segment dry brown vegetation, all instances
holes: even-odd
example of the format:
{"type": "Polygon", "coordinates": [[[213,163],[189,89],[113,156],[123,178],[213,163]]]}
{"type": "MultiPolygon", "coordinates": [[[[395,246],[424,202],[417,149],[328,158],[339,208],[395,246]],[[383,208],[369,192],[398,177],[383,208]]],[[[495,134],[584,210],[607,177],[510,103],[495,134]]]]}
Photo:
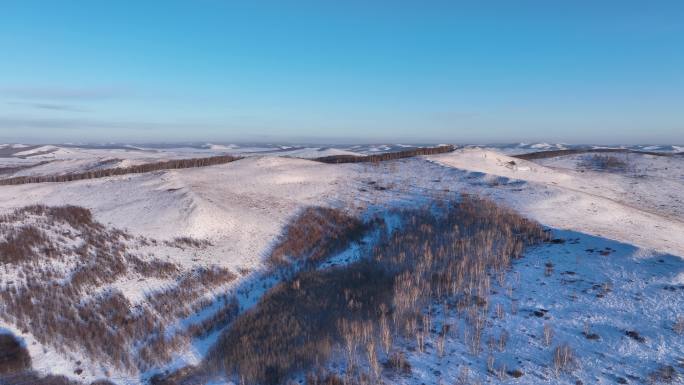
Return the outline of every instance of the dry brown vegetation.
{"type": "Polygon", "coordinates": [[[560,344],[554,348],[553,353],[553,366],[556,376],[562,372],[570,372],[575,369],[576,365],[576,357],[573,349],[567,344],[560,344]]]}
{"type": "Polygon", "coordinates": [[[345,268],[300,273],[295,280],[279,285],[265,295],[257,307],[238,318],[221,337],[220,341],[211,355],[218,363],[231,373],[236,372],[250,380],[268,383],[277,383],[292,370],[308,368],[312,363],[324,361],[332,351],[333,343],[340,337],[334,325],[341,319],[362,320],[372,317],[379,304],[390,300],[391,278],[375,264],[364,262],[345,268]]]}
{"type": "Polygon", "coordinates": [[[393,352],[389,357],[385,365],[389,369],[402,374],[410,374],[412,370],[411,365],[406,358],[403,352],[393,352]]]}
{"type": "Polygon", "coordinates": [[[678,315],[672,327],[675,332],[676,333],[680,335],[684,335],[684,315],[678,315]]]}
{"type": "Polygon", "coordinates": [[[5,385],[84,385],[74,381],[73,381],[64,376],[53,376],[51,375],[42,377],[35,373],[31,372],[23,372],[5,376],[0,376],[0,384],[5,385]]]}
{"type": "Polygon", "coordinates": [[[203,248],[212,245],[209,241],[205,239],[198,239],[186,236],[181,237],[176,237],[169,241],[164,241],[165,245],[182,249],[187,248],[203,248]]]}
{"type": "Polygon", "coordinates": [[[84,172],[59,175],[22,176],[0,179],[0,185],[15,185],[33,183],[56,182],[65,182],[83,180],[138,173],[142,173],[163,170],[202,167],[228,163],[241,158],[228,155],[222,155],[212,157],[185,159],[180,159],[157,162],[127,167],[94,170],[84,172]]]}
{"type": "Polygon", "coordinates": [[[314,160],[325,163],[347,163],[378,162],[413,157],[423,155],[433,155],[455,151],[455,146],[451,145],[443,145],[445,146],[427,147],[423,147],[409,150],[364,156],[346,155],[337,155],[315,158],[314,160]]]}
{"type": "MultiPolygon", "coordinates": [[[[72,380],[64,376],[60,376],[52,375],[42,376],[35,372],[31,371],[27,371],[23,372],[2,376],[0,374],[0,384],[5,385],[86,385],[86,384],[72,380]]],[[[92,385],[116,385],[108,380],[97,380],[89,384],[92,385]]]]}
{"type": "MultiPolygon", "coordinates": [[[[402,219],[402,227],[391,234],[383,236],[365,258],[349,265],[321,270],[304,270],[267,292],[255,307],[242,315],[226,329],[208,357],[206,368],[221,369],[250,383],[280,384],[294,370],[307,370],[312,364],[325,362],[338,346],[347,358],[346,381],[359,382],[364,377],[372,383],[378,378],[381,356],[396,357],[386,331],[395,338],[415,338],[418,350],[422,349],[425,334],[431,329],[431,314],[425,311],[429,303],[451,301],[464,311],[468,324],[469,343],[474,354],[479,353],[486,316],[485,310],[490,289],[489,273],[504,272],[512,258],[521,257],[524,247],[545,240],[548,236],[538,224],[485,200],[464,196],[459,200],[442,206],[397,212],[402,219]],[[360,364],[364,364],[368,371],[362,371],[360,364]]],[[[298,232],[287,232],[291,236],[305,236],[298,232]]]]}
{"type": "Polygon", "coordinates": [[[37,341],[62,353],[81,352],[92,361],[104,363],[118,369],[135,370],[148,368],[167,361],[173,352],[186,344],[190,336],[205,333],[229,321],[236,310],[228,301],[221,312],[186,331],[182,330],[172,335],[166,335],[165,328],[168,324],[197,312],[210,304],[199,300],[211,289],[231,281],[236,277],[226,269],[215,267],[204,267],[182,272],[176,265],[149,256],[142,258],[131,250],[132,237],[121,230],[108,228],[93,220],[91,213],[87,209],[73,206],[54,207],[30,206],[0,217],[0,266],[5,272],[5,277],[15,277],[12,281],[0,280],[0,317],[25,332],[30,332],[37,341]],[[131,274],[138,274],[142,279],[152,277],[169,280],[170,284],[165,288],[149,294],[142,303],[133,306],[122,293],[107,286],[118,279],[131,274]]]}
{"type": "Polygon", "coordinates": [[[232,322],[238,315],[240,308],[236,297],[230,297],[224,296],[221,300],[221,306],[219,310],[210,317],[196,324],[192,324],[188,329],[189,334],[194,337],[204,338],[211,333],[223,328],[232,322]]]}
{"type": "Polygon", "coordinates": [[[314,265],[319,263],[327,256],[343,249],[352,241],[358,241],[368,228],[367,224],[339,209],[320,207],[308,207],[303,210],[286,228],[271,252],[269,260],[273,266],[281,268],[286,267],[293,263],[298,263],[302,262],[309,265],[314,265]]]}

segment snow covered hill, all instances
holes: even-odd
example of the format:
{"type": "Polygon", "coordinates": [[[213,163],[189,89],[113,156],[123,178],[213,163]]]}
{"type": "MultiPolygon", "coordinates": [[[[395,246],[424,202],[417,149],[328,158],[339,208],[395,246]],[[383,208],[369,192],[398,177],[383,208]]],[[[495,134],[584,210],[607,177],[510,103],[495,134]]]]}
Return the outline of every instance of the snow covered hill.
{"type": "MultiPolygon", "coordinates": [[[[130,269],[90,293],[92,299],[109,292],[132,306],[153,306],[149,295],[167,290],[200,269],[221,269],[235,279],[204,289],[193,298],[196,313],[164,319],[169,338],[189,319],[208,320],[225,308],[227,294],[238,296],[242,310],[254,304],[274,280],[268,273],[267,256],[285,225],[306,206],[336,207],[354,215],[368,215],[457,197],[462,193],[477,194],[514,209],[548,227],[566,242],[535,249],[513,266],[509,275],[513,296],[503,287],[491,299],[509,308],[515,298],[519,312],[502,318],[492,313],[493,330],[507,330],[511,335],[506,352],[493,352],[496,368],[520,369],[525,372],[519,383],[555,383],[548,347],[539,341],[545,323],[551,323],[558,341],[572,342],[576,354],[583,357],[584,374],[574,376],[585,382],[645,379],[661,365],[676,365],[684,347],[668,327],[684,309],[680,287],[684,282],[684,157],[629,154],[617,155],[631,167],[625,171],[585,169],[585,154],[525,161],[494,149],[464,148],[450,153],[377,163],[325,164],[306,159],[326,155],[360,155],[404,147],[399,144],[337,147],[205,145],[181,148],[84,148],[64,146],[2,147],[0,177],[57,174],[107,167],[119,167],[161,160],[238,153],[246,158],[222,165],[117,176],[71,182],[0,186],[0,214],[8,215],[29,205],[77,205],[91,210],[94,220],[109,229],[120,229],[132,238],[121,242],[143,260],[153,258],[176,267],[175,273],[164,277],[145,276],[130,269]],[[601,338],[598,342],[583,335],[585,322],[601,338]],[[636,373],[637,361],[656,356],[641,373],[636,373]],[[625,335],[631,329],[646,337],[645,344],[625,335]],[[591,308],[598,300],[607,309],[600,313],[591,308]],[[543,275],[547,262],[553,265],[552,275],[543,275]],[[642,319],[634,316],[641,311],[650,315],[642,319]],[[621,354],[603,354],[607,348],[621,354]],[[610,292],[601,288],[610,281],[610,292]]],[[[63,353],[36,334],[5,318],[0,327],[22,337],[29,348],[34,368],[44,374],[59,373],[84,382],[107,376],[118,384],[143,384],[151,374],[200,361],[218,334],[186,339],[171,356],[160,359],[158,367],[111,367],[105,370],[84,353],[63,353]]],[[[447,359],[406,351],[413,370],[406,383],[455,382],[466,365],[472,378],[492,379],[486,356],[469,357],[458,335],[453,335],[447,359]]],[[[65,257],[45,265],[63,271],[75,268],[75,251],[64,245],[65,257]]],[[[19,273],[8,265],[0,271],[0,287],[18,281],[19,273]]],[[[28,221],[49,222],[33,214],[1,230],[3,239],[28,221]]],[[[59,231],[76,229],[59,227],[46,229],[50,238],[59,238],[59,231]]],[[[521,146],[529,150],[562,148],[542,144],[521,146]]]]}
{"type": "Polygon", "coordinates": [[[646,177],[600,172],[580,172],[573,169],[548,167],[543,164],[553,164],[554,160],[545,160],[538,163],[522,160],[487,150],[467,149],[450,154],[435,156],[430,159],[443,165],[469,171],[525,182],[520,191],[500,189],[491,193],[532,217],[549,226],[583,232],[677,255],[684,255],[684,239],[677,234],[684,234],[684,180],[681,176],[681,168],[684,163],[684,158],[655,157],[631,155],[635,162],[643,161],[642,157],[649,157],[651,163],[659,164],[659,169],[668,171],[668,175],[654,174],[646,177]]]}

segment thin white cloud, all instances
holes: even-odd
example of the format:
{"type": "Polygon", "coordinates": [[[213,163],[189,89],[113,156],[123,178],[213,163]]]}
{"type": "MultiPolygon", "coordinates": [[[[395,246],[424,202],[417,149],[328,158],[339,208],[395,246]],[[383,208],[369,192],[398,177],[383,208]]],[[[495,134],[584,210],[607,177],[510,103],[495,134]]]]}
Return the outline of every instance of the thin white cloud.
{"type": "Polygon", "coordinates": [[[88,110],[76,106],[64,104],[51,103],[33,102],[7,102],[8,105],[37,109],[52,110],[56,111],[79,112],[84,112],[88,110]]]}
{"type": "Polygon", "coordinates": [[[3,95],[15,98],[28,99],[51,100],[99,100],[117,98],[130,94],[127,90],[116,87],[72,87],[50,86],[31,87],[29,86],[20,86],[16,87],[0,87],[0,95],[3,95]]]}

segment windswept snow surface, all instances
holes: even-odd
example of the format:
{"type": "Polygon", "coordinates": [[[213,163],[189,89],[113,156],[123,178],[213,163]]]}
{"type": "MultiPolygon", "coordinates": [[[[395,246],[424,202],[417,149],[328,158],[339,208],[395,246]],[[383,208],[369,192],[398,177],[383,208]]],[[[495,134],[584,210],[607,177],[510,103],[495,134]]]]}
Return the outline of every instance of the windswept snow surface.
{"type": "Polygon", "coordinates": [[[677,255],[684,256],[684,204],[684,178],[680,175],[684,162],[683,157],[654,157],[653,162],[663,162],[672,173],[665,176],[654,174],[646,178],[600,172],[580,172],[573,170],[547,167],[537,163],[522,160],[491,151],[479,149],[466,149],[447,154],[428,157],[441,165],[487,176],[503,177],[507,181],[521,181],[521,185],[515,189],[488,188],[490,194],[546,225],[558,228],[579,231],[677,255]]]}
{"type": "MultiPolygon", "coordinates": [[[[239,290],[263,273],[265,255],[284,226],[303,206],[318,205],[341,207],[359,212],[420,204],[466,192],[482,195],[515,209],[578,242],[539,248],[514,265],[511,277],[520,276],[516,297],[520,302],[519,314],[494,323],[511,331],[511,347],[497,359],[511,366],[522,365],[526,374],[518,383],[556,383],[549,370],[549,350],[538,343],[542,319],[527,317],[530,308],[545,307],[560,339],[578,343],[578,353],[586,354],[584,384],[633,375],[635,362],[648,359],[640,378],[658,362],[666,362],[682,352],[682,344],[669,334],[667,326],[676,311],[683,312],[684,291],[671,292],[662,288],[665,284],[682,285],[684,271],[681,266],[684,248],[684,157],[629,156],[641,173],[610,173],[579,170],[576,158],[551,158],[533,162],[517,159],[491,149],[469,148],[446,154],[404,159],[389,162],[329,165],[301,158],[341,154],[368,154],[405,145],[360,145],[341,147],[201,145],[182,149],[142,147],[130,148],[31,148],[21,157],[0,158],[0,167],[51,161],[34,169],[23,169],[18,173],[61,173],[101,166],[103,161],[124,165],[155,160],[229,153],[246,155],[244,159],[217,166],[126,175],[73,182],[0,186],[0,214],[31,204],[84,206],[92,210],[96,220],[138,235],[167,241],[182,235],[209,241],[211,246],[186,250],[160,245],[142,250],[186,268],[214,265],[224,266],[242,277],[221,290],[239,290]],[[593,291],[583,292],[588,286],[611,280],[612,293],[598,300],[593,291]],[[577,328],[587,320],[602,338],[600,342],[583,339],[577,328]],[[619,333],[629,326],[639,330],[647,339],[645,344],[636,344],[619,333]],[[539,266],[549,260],[556,266],[554,275],[544,280],[539,266]],[[569,284],[561,271],[574,271],[582,280],[569,284]],[[589,248],[614,248],[608,256],[583,251],[589,248]],[[603,304],[605,311],[595,309],[597,301],[603,304]],[[578,299],[570,300],[572,291],[577,291],[578,299]]],[[[474,373],[484,376],[482,360],[467,358],[456,342],[447,360],[438,361],[411,354],[416,382],[434,383],[441,378],[448,383],[456,374],[445,362],[470,362],[474,373]]],[[[35,367],[45,372],[61,373],[80,379],[94,379],[101,369],[94,363],[77,377],[66,359],[35,342],[31,336],[12,330],[28,342],[35,367]]],[[[168,284],[162,281],[137,282],[131,278],[113,283],[134,304],[149,292],[168,284]]],[[[169,368],[199,361],[217,333],[196,343],[192,351],[181,351],[169,368]]],[[[147,377],[114,371],[111,375],[118,384],[139,384],[147,377]]],[[[243,300],[244,307],[253,304],[271,281],[265,280],[243,300]]],[[[519,145],[539,149],[542,145],[519,145]]]]}

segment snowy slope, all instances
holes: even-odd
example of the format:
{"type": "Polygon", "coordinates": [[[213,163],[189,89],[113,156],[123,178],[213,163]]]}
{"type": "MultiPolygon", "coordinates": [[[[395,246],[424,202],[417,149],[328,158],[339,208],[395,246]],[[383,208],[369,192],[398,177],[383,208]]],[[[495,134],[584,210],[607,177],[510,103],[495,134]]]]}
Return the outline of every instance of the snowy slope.
{"type": "Polygon", "coordinates": [[[222,255],[217,262],[231,267],[246,263],[252,267],[259,259],[288,217],[305,205],[323,204],[333,196],[334,188],[345,174],[343,169],[304,160],[276,157],[253,157],[219,166],[138,174],[66,183],[49,183],[6,186],[0,190],[0,209],[5,211],[36,203],[51,205],[76,204],[92,209],[98,220],[130,231],[135,234],[161,239],[186,236],[210,240],[215,246],[195,258],[216,259],[215,255],[222,255]]]}
{"type": "MultiPolygon", "coordinates": [[[[63,205],[70,204],[88,207],[99,222],[128,230],[132,234],[166,241],[184,235],[209,242],[208,247],[183,249],[162,245],[140,246],[140,253],[153,253],[188,270],[198,266],[218,265],[247,275],[220,290],[234,290],[262,271],[264,258],[285,223],[303,207],[311,205],[335,206],[360,210],[379,210],[449,197],[464,192],[481,194],[511,207],[549,227],[578,233],[562,233],[564,238],[580,237],[580,243],[550,246],[533,252],[515,268],[524,281],[517,290],[530,294],[519,299],[526,308],[550,306],[559,337],[583,343],[577,349],[592,357],[583,383],[592,383],[593,378],[627,377],[635,361],[653,354],[664,362],[681,353],[681,344],[668,349],[654,342],[671,335],[650,325],[669,323],[676,309],[684,306],[668,293],[658,291],[663,284],[684,284],[684,272],[677,257],[663,257],[669,270],[663,271],[658,252],[684,257],[684,162],[681,158],[633,157],[646,177],[578,171],[576,158],[553,158],[532,162],[510,157],[497,151],[474,148],[458,150],[453,153],[372,164],[324,164],[301,158],[335,154],[355,154],[387,150],[389,145],[349,147],[344,149],[310,147],[284,148],[211,145],[206,148],[142,149],[77,149],[69,147],[32,149],[20,158],[12,157],[12,165],[51,159],[50,163],[20,172],[42,174],[94,168],[105,160],[114,160],[118,165],[229,152],[249,155],[245,159],[218,166],[147,173],[72,182],[0,186],[0,214],[31,204],[63,205]],[[575,337],[579,323],[572,315],[593,305],[589,295],[576,305],[556,303],[539,286],[539,267],[549,257],[559,271],[572,270],[593,282],[613,281],[613,295],[605,300],[608,311],[604,317],[591,320],[610,347],[624,352],[629,361],[628,367],[605,374],[591,340],[586,345],[575,337]],[[619,309],[629,305],[631,312],[649,312],[650,317],[634,326],[651,337],[645,346],[631,344],[616,332],[635,320],[619,309]],[[583,251],[596,245],[617,250],[607,259],[583,251]],[[618,301],[633,296],[643,288],[644,303],[637,306],[618,301]],[[568,266],[575,260],[566,256],[580,256],[583,266],[568,266]],[[646,256],[641,261],[631,256],[646,256]]],[[[549,382],[548,351],[524,336],[539,333],[536,318],[528,333],[511,340],[511,351],[518,350],[529,371],[543,373],[549,382]]],[[[416,382],[434,383],[436,369],[448,383],[458,375],[458,366],[412,354],[416,382]]],[[[146,295],[170,284],[165,281],[129,276],[112,283],[133,303],[139,303],[146,295]]],[[[73,375],[69,360],[36,344],[30,351],[36,367],[48,372],[54,364],[63,369],[58,372],[73,375]]],[[[185,358],[174,365],[200,360],[212,338],[178,353],[185,358]]],[[[511,329],[530,322],[522,311],[504,321],[491,320],[496,325],[511,329]]],[[[545,283],[557,291],[571,290],[556,274],[545,283]]],[[[116,373],[122,383],[140,384],[139,376],[116,373]]],[[[484,376],[482,360],[464,359],[472,364],[474,373],[484,376]]],[[[523,383],[542,383],[542,379],[525,376],[523,383]]],[[[501,361],[514,364],[515,358],[502,353],[501,361]]],[[[453,357],[462,357],[455,339],[453,357]]],[[[102,373],[94,369],[87,379],[102,373]]],[[[32,347],[33,341],[29,335],[24,337],[32,347]]],[[[657,363],[649,360],[649,371],[657,363]]]]}
{"type": "Polygon", "coordinates": [[[577,384],[654,383],[649,377],[661,367],[682,365],[684,354],[684,339],[673,330],[674,323],[684,308],[684,286],[678,281],[684,270],[684,260],[672,256],[649,252],[626,244],[571,231],[553,231],[554,238],[563,240],[563,244],[546,244],[530,250],[522,259],[515,261],[504,285],[494,284],[487,312],[487,324],[481,351],[475,354],[468,346],[465,317],[453,309],[445,313],[443,304],[436,303],[431,306],[433,328],[425,343],[425,352],[416,350],[414,340],[401,340],[394,343],[405,353],[411,367],[410,373],[402,374],[389,370],[384,370],[385,383],[426,384],[452,383],[577,384]],[[557,372],[554,367],[553,350],[562,343],[570,346],[575,361],[568,371],[557,372]],[[450,325],[445,339],[444,356],[438,354],[439,331],[443,325],[450,325]],[[551,330],[549,341],[544,336],[545,326],[551,330]],[[499,343],[503,333],[506,337],[504,344],[499,343]],[[518,371],[519,378],[513,378],[514,371],[518,371]]]}
{"type": "Polygon", "coordinates": [[[684,223],[682,219],[684,196],[684,182],[664,178],[658,181],[637,179],[611,175],[597,175],[593,173],[581,173],[570,170],[551,168],[539,164],[510,157],[492,151],[477,149],[467,149],[448,154],[427,157],[433,161],[449,167],[522,181],[527,184],[518,191],[508,192],[504,190],[495,192],[499,197],[524,213],[549,226],[573,230],[606,237],[627,243],[684,256],[684,239],[679,234],[684,234],[684,223]]]}

